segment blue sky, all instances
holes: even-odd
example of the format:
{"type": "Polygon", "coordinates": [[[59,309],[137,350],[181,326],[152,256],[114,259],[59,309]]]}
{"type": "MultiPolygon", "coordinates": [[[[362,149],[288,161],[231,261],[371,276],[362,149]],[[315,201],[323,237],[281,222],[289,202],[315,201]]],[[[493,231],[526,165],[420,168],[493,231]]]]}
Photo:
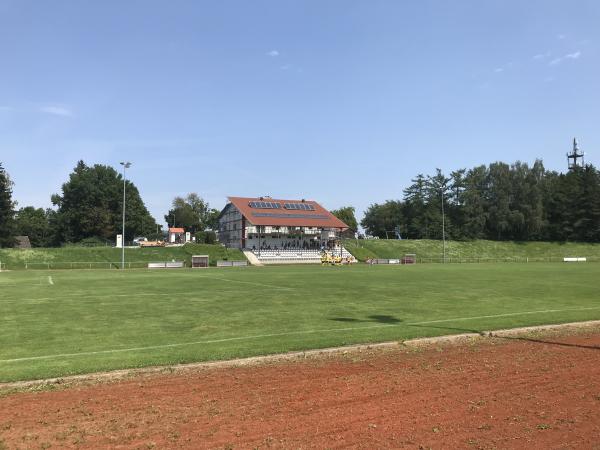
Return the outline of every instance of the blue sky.
{"type": "Polygon", "coordinates": [[[0,159],[15,182],[14,195],[20,206],[50,207],[50,195],[57,192],[78,160],[113,165],[124,159],[134,162],[129,172],[151,212],[161,223],[173,197],[196,191],[214,207],[222,208],[228,195],[316,199],[329,209],[352,204],[361,213],[370,203],[399,198],[413,175],[503,161],[543,159],[547,168],[564,171],[572,137],[577,136],[589,162],[600,165],[600,54],[600,2],[593,1],[298,1],[104,1],[100,2],[0,0],[0,159]]]}

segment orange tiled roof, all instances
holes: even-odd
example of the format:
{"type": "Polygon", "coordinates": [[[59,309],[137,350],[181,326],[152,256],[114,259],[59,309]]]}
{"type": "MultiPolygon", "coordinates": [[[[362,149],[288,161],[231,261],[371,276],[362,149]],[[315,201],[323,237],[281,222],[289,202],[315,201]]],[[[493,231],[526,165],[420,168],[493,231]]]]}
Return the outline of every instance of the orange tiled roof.
{"type": "Polygon", "coordinates": [[[228,197],[229,201],[235,206],[248,221],[254,225],[283,226],[304,226],[324,228],[333,228],[348,229],[347,225],[316,202],[311,200],[288,200],[265,198],[228,197]],[[311,205],[315,209],[311,211],[303,210],[291,210],[284,208],[284,203],[305,203],[311,205]],[[281,206],[278,208],[254,208],[250,206],[250,202],[266,202],[277,203],[281,206]]]}

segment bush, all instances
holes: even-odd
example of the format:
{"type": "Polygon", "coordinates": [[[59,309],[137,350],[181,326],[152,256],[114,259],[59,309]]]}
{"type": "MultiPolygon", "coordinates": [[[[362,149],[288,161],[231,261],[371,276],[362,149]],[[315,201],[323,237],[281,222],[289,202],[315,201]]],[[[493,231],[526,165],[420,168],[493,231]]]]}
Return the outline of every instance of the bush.
{"type": "Polygon", "coordinates": [[[201,243],[208,244],[213,244],[217,243],[217,239],[216,234],[214,231],[200,231],[195,234],[196,242],[196,243],[203,244],[201,243]]]}
{"type": "Polygon", "coordinates": [[[70,244],[70,246],[96,247],[102,247],[111,245],[112,244],[108,241],[99,237],[91,237],[83,239],[82,240],[75,244],[70,244]]]}

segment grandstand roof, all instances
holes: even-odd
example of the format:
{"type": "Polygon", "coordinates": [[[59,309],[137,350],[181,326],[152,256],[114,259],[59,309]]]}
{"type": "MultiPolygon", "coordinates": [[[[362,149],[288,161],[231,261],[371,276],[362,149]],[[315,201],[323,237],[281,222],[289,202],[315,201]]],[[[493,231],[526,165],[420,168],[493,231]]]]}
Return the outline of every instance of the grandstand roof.
{"type": "Polygon", "coordinates": [[[234,197],[228,197],[228,199],[240,212],[250,222],[255,225],[284,226],[303,226],[325,228],[338,228],[347,229],[348,226],[316,202],[311,200],[293,200],[273,199],[268,197],[258,198],[234,197]],[[251,202],[260,207],[251,207],[251,202]]]}

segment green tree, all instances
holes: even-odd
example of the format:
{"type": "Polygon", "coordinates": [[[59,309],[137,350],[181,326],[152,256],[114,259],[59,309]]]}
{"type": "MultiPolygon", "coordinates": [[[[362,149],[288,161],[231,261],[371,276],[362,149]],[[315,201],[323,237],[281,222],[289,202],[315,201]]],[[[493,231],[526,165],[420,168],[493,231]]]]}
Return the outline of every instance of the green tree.
{"type": "Polygon", "coordinates": [[[404,190],[404,205],[403,210],[406,223],[406,238],[419,239],[427,236],[429,227],[429,223],[425,214],[427,191],[427,178],[422,174],[418,174],[415,178],[410,181],[414,183],[404,190]]]}
{"type": "Polygon", "coordinates": [[[541,180],[544,175],[544,170],[542,162],[538,160],[531,169],[527,164],[518,161],[511,166],[510,175],[511,180],[510,209],[509,219],[510,227],[508,238],[516,240],[534,240],[539,238],[541,230],[543,213],[542,208],[542,199],[540,191],[541,180]]]}
{"type": "Polygon", "coordinates": [[[374,204],[369,207],[361,224],[371,234],[382,237],[399,223],[403,236],[414,239],[441,239],[441,222],[442,190],[443,196],[447,236],[458,239],[524,240],[564,240],[600,242],[600,172],[591,165],[573,168],[566,174],[546,171],[541,160],[536,160],[532,166],[518,161],[510,165],[502,162],[453,171],[448,179],[438,168],[433,176],[417,175],[410,186],[405,189],[403,201],[389,201],[383,204],[374,204]]]}
{"type": "Polygon", "coordinates": [[[52,226],[51,221],[55,212],[50,209],[36,208],[32,206],[27,206],[18,210],[16,214],[15,225],[16,235],[28,236],[33,247],[48,247],[55,244],[55,234],[52,226]]]}
{"type": "Polygon", "coordinates": [[[495,240],[503,240],[510,239],[511,235],[511,221],[516,221],[511,215],[510,203],[511,197],[511,184],[510,167],[507,163],[496,162],[489,165],[487,186],[488,184],[489,220],[487,221],[489,237],[495,240]]]}
{"type": "Polygon", "coordinates": [[[587,165],[584,169],[582,174],[583,182],[583,189],[582,196],[580,200],[581,204],[585,206],[586,211],[585,222],[580,225],[582,231],[580,237],[581,240],[592,242],[596,242],[600,241],[600,172],[590,165],[587,165]]]}
{"type": "Polygon", "coordinates": [[[12,188],[13,184],[7,172],[0,162],[0,247],[12,247],[14,243],[14,225],[15,203],[12,199],[12,188]]]}
{"type": "Polygon", "coordinates": [[[561,175],[559,179],[557,201],[554,220],[557,224],[558,232],[564,240],[600,242],[600,174],[593,166],[588,165],[584,167],[580,167],[570,170],[566,175],[561,175]]]}
{"type": "Polygon", "coordinates": [[[446,216],[451,227],[450,229],[453,239],[464,239],[466,238],[464,230],[465,221],[464,210],[464,199],[466,188],[465,181],[466,169],[461,169],[451,172],[446,199],[446,216]]]}
{"type": "MultiPolygon", "coordinates": [[[[68,181],[62,185],[62,195],[56,194],[52,196],[52,201],[58,208],[55,220],[58,228],[60,242],[78,242],[85,238],[97,237],[112,241],[122,230],[123,177],[113,167],[97,164],[91,167],[87,166],[83,161],[79,161],[68,181]]],[[[138,189],[131,181],[126,181],[126,240],[131,240],[138,235],[156,233],[156,222],[150,215],[141,198],[138,189]]]]}
{"type": "Polygon", "coordinates": [[[353,238],[358,230],[358,224],[355,215],[355,208],[351,206],[347,206],[331,211],[332,214],[343,222],[348,225],[348,229],[344,233],[344,237],[353,238]]]}
{"type": "Polygon", "coordinates": [[[175,197],[172,203],[172,207],[164,217],[166,222],[171,226],[182,227],[193,234],[208,229],[215,229],[217,226],[219,213],[215,208],[210,208],[209,203],[204,200],[196,193],[190,193],[185,197],[175,197]]]}
{"type": "Polygon", "coordinates": [[[401,235],[405,236],[406,228],[404,224],[403,205],[401,201],[389,200],[382,204],[373,204],[369,206],[361,223],[362,227],[366,230],[369,235],[376,236],[383,239],[391,237],[390,232],[393,233],[396,228],[400,229],[401,235]]]}
{"type": "Polygon", "coordinates": [[[462,235],[468,239],[481,239],[486,237],[486,226],[489,214],[487,204],[487,167],[482,165],[468,170],[464,179],[464,184],[465,188],[461,198],[462,222],[462,235]]]}
{"type": "Polygon", "coordinates": [[[451,235],[452,225],[449,214],[449,205],[448,201],[449,185],[450,178],[446,177],[438,167],[435,176],[427,176],[426,189],[426,201],[425,214],[428,225],[428,232],[425,237],[429,239],[442,239],[444,230],[445,230],[447,239],[451,235]]]}
{"type": "Polygon", "coordinates": [[[562,207],[564,203],[563,194],[561,187],[564,176],[555,171],[547,171],[542,181],[542,188],[541,186],[542,195],[543,227],[541,231],[541,239],[545,240],[556,241],[564,240],[561,224],[564,220],[563,216],[565,212],[562,207]]]}

